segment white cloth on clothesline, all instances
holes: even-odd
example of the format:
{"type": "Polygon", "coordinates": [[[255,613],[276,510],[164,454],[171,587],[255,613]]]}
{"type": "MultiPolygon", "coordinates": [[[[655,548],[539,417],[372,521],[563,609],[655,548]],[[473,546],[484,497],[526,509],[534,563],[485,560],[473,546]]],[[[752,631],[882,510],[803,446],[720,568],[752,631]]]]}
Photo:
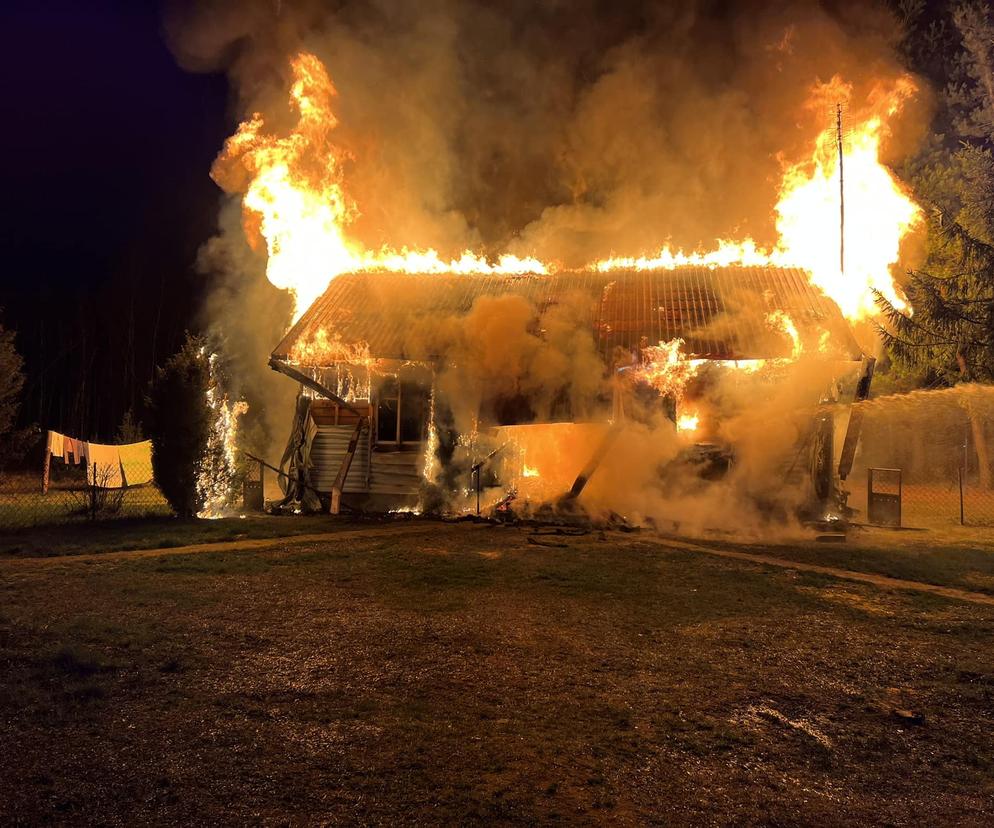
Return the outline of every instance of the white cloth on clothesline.
{"type": "Polygon", "coordinates": [[[94,443],[87,443],[85,452],[87,459],[87,480],[89,484],[101,488],[120,488],[123,484],[123,480],[119,447],[115,445],[105,445],[94,443]]]}
{"type": "Polygon", "coordinates": [[[48,435],[48,451],[54,456],[63,458],[65,438],[62,434],[56,431],[49,430],[48,435]]]}
{"type": "Polygon", "coordinates": [[[118,446],[120,459],[124,478],[124,485],[129,486],[141,485],[152,482],[153,478],[151,455],[151,441],[147,440],[139,443],[125,444],[118,446]]]}

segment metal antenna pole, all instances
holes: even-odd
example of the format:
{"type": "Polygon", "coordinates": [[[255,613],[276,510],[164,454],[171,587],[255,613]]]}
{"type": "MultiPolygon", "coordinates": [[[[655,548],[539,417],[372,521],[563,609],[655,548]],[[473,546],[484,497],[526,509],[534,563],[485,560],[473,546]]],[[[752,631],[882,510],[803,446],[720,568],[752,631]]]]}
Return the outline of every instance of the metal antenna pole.
{"type": "Polygon", "coordinates": [[[839,176],[840,206],[840,247],[839,251],[840,259],[840,273],[844,274],[845,270],[844,239],[845,216],[844,199],[843,151],[842,108],[842,104],[837,102],[836,115],[839,176]]]}

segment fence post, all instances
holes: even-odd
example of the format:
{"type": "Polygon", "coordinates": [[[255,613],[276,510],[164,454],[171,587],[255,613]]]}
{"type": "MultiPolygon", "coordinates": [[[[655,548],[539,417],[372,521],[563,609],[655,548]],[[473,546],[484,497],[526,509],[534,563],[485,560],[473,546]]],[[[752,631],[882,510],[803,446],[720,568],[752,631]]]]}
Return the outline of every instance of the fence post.
{"type": "Polygon", "coordinates": [[[959,525],[962,526],[966,525],[966,521],[963,520],[963,468],[961,465],[959,468],[959,525]]]}
{"type": "Polygon", "coordinates": [[[93,463],[93,472],[92,481],[90,489],[90,519],[95,520],[97,513],[97,464],[95,460],[93,463]]]}
{"type": "Polygon", "coordinates": [[[51,455],[52,433],[49,429],[47,433],[45,452],[43,464],[42,491],[42,495],[47,495],[50,479],[50,465],[51,455]]]}

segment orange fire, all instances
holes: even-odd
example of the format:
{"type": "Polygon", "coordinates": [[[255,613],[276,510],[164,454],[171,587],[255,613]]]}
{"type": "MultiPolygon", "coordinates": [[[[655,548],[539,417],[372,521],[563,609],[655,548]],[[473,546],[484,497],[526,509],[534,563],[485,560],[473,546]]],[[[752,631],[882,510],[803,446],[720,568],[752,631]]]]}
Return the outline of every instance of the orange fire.
{"type": "Polygon", "coordinates": [[[220,388],[216,369],[218,354],[210,354],[208,358],[210,382],[206,395],[206,401],[211,413],[211,419],[207,447],[201,462],[196,482],[197,491],[203,503],[202,509],[198,513],[198,517],[212,519],[223,517],[230,509],[234,496],[233,485],[237,471],[238,419],[248,411],[248,404],[243,401],[230,401],[228,397],[220,388]]]}
{"type": "Polygon", "coordinates": [[[664,247],[656,257],[606,259],[596,264],[599,269],[625,268],[650,269],[683,266],[771,265],[796,267],[809,271],[812,281],[837,303],[846,317],[854,321],[875,314],[873,289],[878,290],[899,308],[906,307],[894,284],[890,268],[898,261],[901,241],[921,220],[921,211],[904,188],[880,161],[880,143],[887,133],[887,123],[918,90],[908,76],[900,78],[891,89],[878,88],[864,107],[854,112],[851,105],[852,89],[837,77],[813,90],[811,109],[827,113],[830,101],[850,102],[848,120],[843,123],[843,172],[845,180],[845,262],[840,262],[840,196],[837,127],[829,126],[818,135],[812,157],[785,167],[776,210],[779,242],[772,250],[761,250],[751,238],[740,242],[719,240],[714,251],[687,253],[664,247]]]}
{"type": "MultiPolygon", "coordinates": [[[[906,306],[895,288],[890,269],[898,260],[901,241],[921,219],[921,210],[879,159],[881,141],[887,134],[887,123],[918,90],[909,77],[901,77],[891,90],[878,89],[864,112],[858,113],[846,125],[843,141],[843,172],[845,183],[845,252],[844,273],[840,266],[839,177],[837,138],[834,127],[820,133],[812,159],[786,169],[777,208],[777,227],[785,259],[811,272],[811,281],[837,302],[844,315],[853,320],[875,313],[872,289],[877,289],[899,308],[906,306]]],[[[823,110],[829,101],[851,100],[852,90],[837,77],[817,90],[813,102],[823,110]]]]}
{"type": "Polygon", "coordinates": [[[320,327],[311,338],[298,340],[294,345],[291,354],[291,363],[307,366],[318,366],[336,362],[359,366],[371,367],[376,363],[371,355],[368,344],[364,342],[353,344],[344,343],[339,334],[329,335],[326,328],[320,327]]]}
{"type": "MultiPolygon", "coordinates": [[[[267,276],[274,285],[293,292],[297,318],[325,289],[332,278],[346,271],[381,269],[397,271],[479,274],[547,273],[554,268],[536,259],[505,255],[492,262],[470,251],[449,262],[434,250],[412,251],[405,247],[369,250],[349,235],[349,228],[359,215],[359,206],[348,196],[343,169],[350,156],[332,141],[337,122],[332,106],[337,92],[322,63],[313,54],[301,53],[292,62],[293,79],[289,102],[297,121],[288,135],[273,134],[260,113],[243,123],[227,142],[211,173],[226,191],[241,193],[248,239],[256,244],[264,241],[268,255],[267,276]]],[[[843,154],[846,185],[845,272],[839,262],[839,174],[835,125],[828,126],[818,137],[810,157],[785,166],[776,211],[779,241],[770,251],[759,248],[750,238],[742,241],[720,240],[713,251],[686,253],[666,247],[652,257],[606,259],[591,266],[601,270],[616,268],[671,268],[684,265],[719,266],[732,264],[794,266],[810,271],[812,281],[837,302],[848,319],[858,319],[874,313],[872,289],[878,289],[901,308],[903,304],[891,276],[902,239],[920,220],[921,211],[879,159],[881,140],[887,135],[887,122],[917,90],[907,76],[888,88],[881,87],[864,105],[852,100],[852,89],[837,78],[812,90],[812,111],[827,113],[829,102],[846,101],[848,107],[843,154]]]]}
{"type": "Polygon", "coordinates": [[[338,122],[331,107],[337,93],[322,63],[314,55],[303,53],[292,61],[294,81],[290,91],[290,105],[297,115],[297,124],[289,135],[280,137],[267,133],[261,113],[240,125],[215,163],[211,174],[226,191],[242,191],[248,239],[259,238],[250,228],[256,224],[268,250],[267,276],[274,285],[291,291],[295,299],[295,321],[338,274],[355,270],[380,269],[399,271],[480,274],[546,273],[546,267],[536,259],[504,255],[493,263],[468,251],[456,260],[444,261],[435,250],[411,251],[407,249],[368,251],[347,236],[347,227],[359,216],[358,206],[349,198],[343,184],[343,164],[349,158],[331,139],[338,122]]]}
{"type": "Polygon", "coordinates": [[[700,422],[700,416],[696,411],[679,415],[676,425],[678,431],[687,432],[693,432],[697,430],[700,422]]]}
{"type": "Polygon", "coordinates": [[[803,348],[800,336],[796,326],[792,319],[788,314],[781,310],[776,310],[766,315],[766,323],[773,329],[784,334],[791,342],[791,359],[796,360],[801,354],[803,348]]]}
{"type": "Polygon", "coordinates": [[[696,374],[703,361],[690,359],[679,350],[684,343],[683,339],[677,338],[666,342],[660,342],[658,346],[648,346],[642,349],[644,364],[636,373],[636,378],[647,383],[657,390],[661,395],[670,396],[678,401],[683,395],[685,386],[696,374]]]}

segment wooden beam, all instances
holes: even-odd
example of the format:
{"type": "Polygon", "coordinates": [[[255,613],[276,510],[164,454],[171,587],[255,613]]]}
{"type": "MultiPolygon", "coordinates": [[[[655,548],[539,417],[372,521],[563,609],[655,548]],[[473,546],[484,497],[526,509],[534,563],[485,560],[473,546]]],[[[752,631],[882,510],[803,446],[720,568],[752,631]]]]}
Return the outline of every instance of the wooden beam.
{"type": "Polygon", "coordinates": [[[838,468],[839,478],[844,481],[850,472],[854,461],[856,449],[861,432],[864,415],[864,410],[860,403],[868,399],[876,360],[872,357],[865,357],[860,378],[857,385],[848,423],[838,468]]]}
{"type": "Polygon", "coordinates": [[[44,460],[43,463],[42,494],[46,495],[49,489],[52,434],[50,429],[47,434],[44,460]]]}
{"type": "Polygon", "coordinates": [[[576,479],[572,487],[561,499],[565,501],[576,499],[582,493],[590,478],[594,474],[606,455],[608,451],[621,432],[621,423],[612,424],[601,443],[576,479]]]}
{"type": "Polygon", "coordinates": [[[365,417],[360,416],[352,435],[346,452],[332,488],[329,513],[336,515],[340,513],[341,503],[341,498],[345,483],[362,431],[365,426],[365,417]]]}
{"type": "Polygon", "coordinates": [[[295,380],[324,397],[351,411],[361,418],[365,415],[356,407],[349,403],[320,383],[293,367],[272,356],[269,361],[269,365],[272,369],[282,373],[295,380]]]}

